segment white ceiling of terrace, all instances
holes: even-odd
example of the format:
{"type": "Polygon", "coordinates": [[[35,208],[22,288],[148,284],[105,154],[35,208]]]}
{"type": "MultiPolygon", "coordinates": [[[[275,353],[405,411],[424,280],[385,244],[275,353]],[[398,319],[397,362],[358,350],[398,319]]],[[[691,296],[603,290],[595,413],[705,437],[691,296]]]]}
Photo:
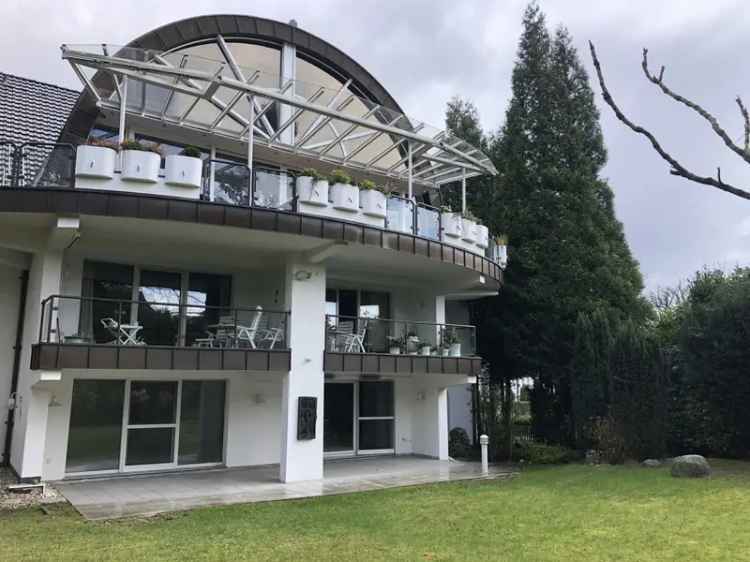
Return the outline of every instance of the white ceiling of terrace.
{"type": "Polygon", "coordinates": [[[254,144],[357,170],[389,180],[406,181],[409,175],[407,146],[412,146],[412,176],[415,184],[438,185],[466,177],[497,173],[488,157],[476,148],[446,132],[409,118],[355,94],[349,81],[343,83],[326,71],[298,57],[295,62],[296,79],[281,79],[280,51],[272,47],[243,43],[226,42],[218,36],[216,42],[193,46],[170,52],[161,52],[108,45],[63,45],[62,52],[101,108],[119,112],[123,96],[127,113],[246,143],[249,135],[252,102],[254,144]]]}

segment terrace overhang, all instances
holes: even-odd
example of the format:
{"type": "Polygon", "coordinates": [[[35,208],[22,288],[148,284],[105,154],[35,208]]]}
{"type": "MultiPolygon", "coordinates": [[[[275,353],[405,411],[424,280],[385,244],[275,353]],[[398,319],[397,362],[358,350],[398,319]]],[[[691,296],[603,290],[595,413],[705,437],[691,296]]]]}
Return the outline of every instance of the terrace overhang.
{"type": "Polygon", "coordinates": [[[62,45],[62,58],[68,61],[87,90],[93,96],[100,111],[119,114],[121,123],[130,118],[153,120],[167,127],[177,127],[227,139],[247,147],[248,165],[252,166],[253,145],[284,154],[287,162],[297,156],[302,165],[311,160],[347,169],[391,183],[405,183],[431,187],[497,172],[490,159],[477,148],[446,132],[409,118],[393,109],[351,93],[344,87],[334,92],[329,88],[271,76],[258,69],[242,68],[235,62],[222,35],[215,38],[226,60],[212,60],[185,53],[105,45],[62,45]],[[272,112],[278,119],[268,119],[272,112]]]}

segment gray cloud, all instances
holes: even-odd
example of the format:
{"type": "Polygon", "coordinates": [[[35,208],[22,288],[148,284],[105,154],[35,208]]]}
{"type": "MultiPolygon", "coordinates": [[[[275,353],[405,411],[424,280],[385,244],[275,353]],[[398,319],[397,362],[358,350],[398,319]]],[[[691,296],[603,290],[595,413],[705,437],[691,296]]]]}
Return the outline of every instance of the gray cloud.
{"type": "MultiPolygon", "coordinates": [[[[501,125],[510,92],[510,80],[525,0],[475,1],[414,0],[407,2],[317,0],[313,2],[243,1],[181,1],[104,3],[79,0],[63,2],[6,0],[0,7],[0,70],[75,88],[80,87],[70,68],[61,62],[58,49],[61,43],[125,43],[150,29],[180,18],[209,13],[246,13],[286,21],[295,17],[300,26],[342,48],[380,79],[410,115],[440,126],[446,99],[457,94],[472,99],[479,108],[485,128],[492,131],[501,125]]],[[[739,92],[750,102],[750,75],[744,53],[750,52],[750,12],[741,0],[612,0],[605,2],[540,0],[552,27],[562,23],[569,28],[590,71],[586,41],[591,38],[597,45],[611,89],[621,106],[634,120],[651,128],[674,154],[701,174],[711,174],[721,165],[723,178],[750,187],[748,167],[726,150],[707,125],[688,110],[668,100],[643,78],[640,69],[641,48],[648,45],[653,66],[664,64],[669,85],[710,109],[738,139],[743,129],[733,99],[739,92]]],[[[649,289],[677,282],[704,264],[723,267],[750,263],[750,203],[670,176],[667,168],[645,141],[624,128],[599,100],[610,159],[605,172],[616,193],[617,209],[633,251],[640,262],[649,289]]]]}

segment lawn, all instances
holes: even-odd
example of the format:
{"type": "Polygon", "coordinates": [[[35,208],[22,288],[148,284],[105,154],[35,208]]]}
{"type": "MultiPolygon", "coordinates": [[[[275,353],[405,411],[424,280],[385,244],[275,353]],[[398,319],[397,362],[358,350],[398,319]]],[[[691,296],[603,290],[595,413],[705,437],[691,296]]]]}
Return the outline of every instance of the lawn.
{"type": "Polygon", "coordinates": [[[750,463],[712,461],[717,473],[709,480],[672,479],[666,469],[575,465],[527,469],[513,481],[479,481],[444,484],[305,500],[209,508],[153,518],[86,523],[68,506],[50,508],[49,516],[36,509],[0,513],[0,557],[4,560],[254,560],[344,560],[511,560],[516,561],[659,560],[750,560],[750,463]]]}

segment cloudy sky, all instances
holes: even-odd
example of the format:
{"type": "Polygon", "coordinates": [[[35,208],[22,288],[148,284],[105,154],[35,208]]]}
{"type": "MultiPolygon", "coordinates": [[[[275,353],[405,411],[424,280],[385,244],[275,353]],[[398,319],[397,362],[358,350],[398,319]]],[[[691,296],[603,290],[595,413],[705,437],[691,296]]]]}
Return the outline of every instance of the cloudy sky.
{"type": "MultiPolygon", "coordinates": [[[[351,55],[377,77],[411,116],[440,126],[446,100],[455,94],[471,99],[478,106],[485,129],[493,130],[501,125],[510,93],[510,80],[525,1],[349,0],[160,1],[94,2],[87,0],[6,0],[0,4],[0,70],[79,89],[79,85],[70,68],[59,60],[60,43],[125,43],[148,30],[181,18],[210,13],[248,14],[280,20],[296,19],[301,27],[329,41],[351,55]]],[[[750,71],[746,54],[750,51],[750,11],[743,0],[610,0],[603,2],[564,0],[539,0],[551,26],[563,24],[569,28],[588,68],[592,70],[586,45],[589,38],[596,43],[612,93],[629,116],[657,134],[665,147],[697,173],[711,175],[721,165],[723,179],[750,189],[750,169],[735,155],[729,153],[703,120],[670,101],[645,80],[640,70],[641,48],[648,46],[653,67],[666,66],[665,81],[674,89],[695,100],[715,114],[734,138],[740,139],[743,125],[733,99],[740,93],[750,105],[750,71]]],[[[616,193],[617,211],[634,254],[640,262],[648,290],[680,281],[702,266],[730,268],[737,264],[750,264],[750,202],[670,176],[667,168],[645,141],[624,128],[600,102],[605,137],[610,157],[605,173],[616,193]]]]}

